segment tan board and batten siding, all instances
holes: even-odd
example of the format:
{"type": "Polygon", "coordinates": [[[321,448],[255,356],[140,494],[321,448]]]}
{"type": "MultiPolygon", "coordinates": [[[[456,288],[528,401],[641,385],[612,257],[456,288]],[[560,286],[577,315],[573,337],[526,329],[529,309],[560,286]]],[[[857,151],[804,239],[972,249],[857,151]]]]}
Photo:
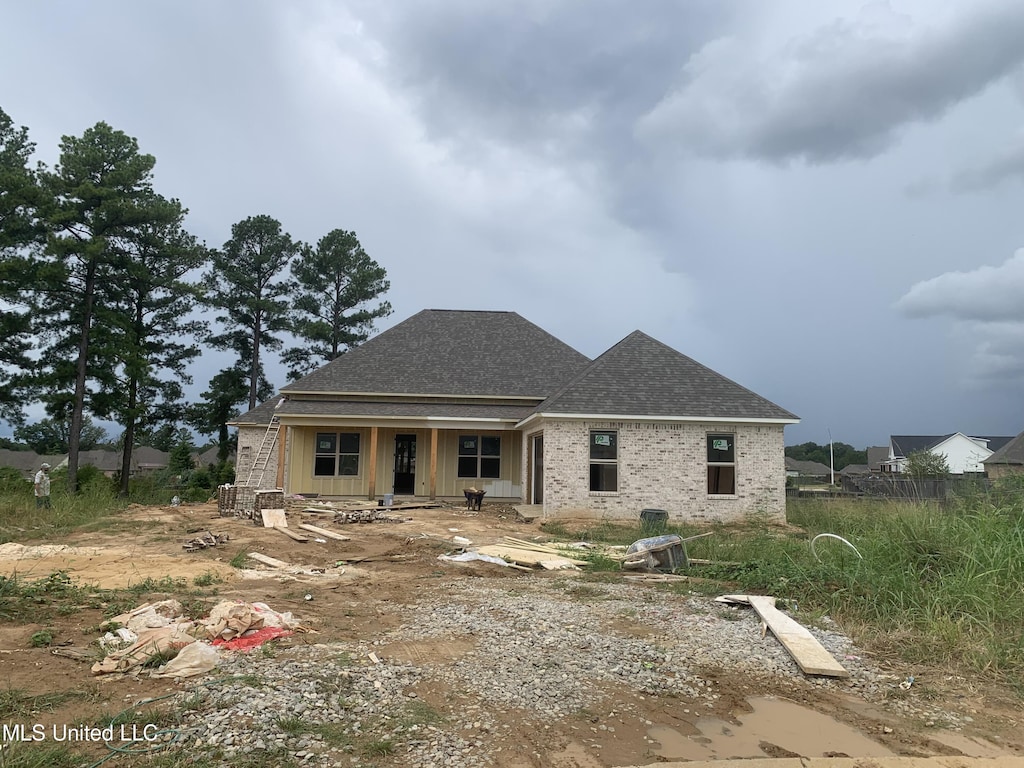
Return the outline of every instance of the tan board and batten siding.
{"type": "MultiPolygon", "coordinates": [[[[487,499],[512,499],[518,501],[521,495],[522,436],[516,431],[467,429],[461,430],[438,430],[436,481],[435,495],[441,497],[463,497],[463,490],[473,487],[487,491],[487,499]],[[500,478],[458,478],[458,438],[463,434],[501,437],[500,478]]],[[[369,494],[371,428],[339,425],[331,425],[331,431],[360,433],[359,473],[355,476],[317,477],[313,475],[316,433],[326,431],[325,427],[290,427],[288,453],[286,459],[286,483],[291,493],[327,496],[365,496],[369,494]]],[[[395,436],[399,434],[416,434],[415,496],[430,496],[430,482],[431,428],[381,428],[377,430],[377,461],[375,491],[377,496],[392,492],[393,485],[395,436]]]]}

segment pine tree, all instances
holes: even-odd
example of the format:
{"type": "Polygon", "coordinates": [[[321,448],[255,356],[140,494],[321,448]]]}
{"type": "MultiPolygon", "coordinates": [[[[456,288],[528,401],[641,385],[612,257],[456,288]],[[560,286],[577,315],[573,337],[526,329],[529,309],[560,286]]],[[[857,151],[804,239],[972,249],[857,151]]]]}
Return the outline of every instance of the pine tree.
{"type": "Polygon", "coordinates": [[[219,251],[212,253],[212,268],[204,275],[206,303],[221,311],[216,320],[225,327],[222,333],[211,338],[210,342],[214,347],[233,351],[237,357],[239,367],[247,372],[249,409],[254,408],[261,397],[274,390],[266,377],[262,354],[264,350],[281,349],[283,341],[278,334],[289,330],[289,303],[293,285],[282,275],[301,247],[282,229],[280,223],[269,216],[261,215],[244,220],[232,226],[232,236],[219,251]]]}
{"type": "MultiPolygon", "coordinates": [[[[94,394],[118,390],[117,369],[123,361],[123,327],[128,256],[138,247],[138,232],[149,226],[166,226],[175,222],[174,208],[152,191],[153,156],[140,153],[136,140],[102,122],[77,137],[63,137],[59,165],[51,172],[42,173],[42,185],[52,203],[46,211],[45,221],[48,229],[46,256],[37,269],[36,317],[48,346],[42,352],[50,394],[47,405],[51,414],[71,410],[67,482],[71,492],[77,490],[78,456],[85,412],[94,410],[94,394]]],[[[100,411],[110,410],[110,403],[100,395],[95,404],[100,411]]]]}
{"type": "Polygon", "coordinates": [[[390,288],[385,269],[367,255],[354,233],[336,229],[320,239],[315,248],[305,247],[291,267],[296,286],[292,314],[292,332],[301,341],[300,345],[290,349],[281,357],[289,369],[289,379],[295,379],[332,360],[366,340],[372,331],[374,321],[391,314],[391,306],[386,300],[374,306],[369,305],[390,288]]]}

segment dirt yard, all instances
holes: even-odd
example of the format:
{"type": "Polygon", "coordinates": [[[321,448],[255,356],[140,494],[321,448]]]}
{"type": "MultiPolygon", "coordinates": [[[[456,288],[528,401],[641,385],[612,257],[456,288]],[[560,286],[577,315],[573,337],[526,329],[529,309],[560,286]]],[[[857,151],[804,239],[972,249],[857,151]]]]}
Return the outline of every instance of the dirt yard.
{"type": "MultiPolygon", "coordinates": [[[[125,589],[146,581],[183,580],[194,598],[210,605],[223,598],[266,603],[279,612],[290,611],[316,631],[279,641],[282,648],[291,643],[372,642],[400,624],[402,613],[393,609],[414,602],[425,580],[472,579],[504,584],[512,580],[523,590],[559,579],[588,580],[587,573],[517,571],[483,563],[458,564],[438,561],[438,554],[458,548],[448,542],[456,535],[478,544],[494,543],[507,535],[530,539],[544,537],[540,522],[520,523],[510,509],[486,504],[479,514],[458,508],[403,510],[408,522],[334,525],[322,518],[289,513],[289,528],[304,520],[352,537],[350,541],[323,541],[295,542],[280,532],[237,519],[218,517],[215,505],[134,508],[102,527],[67,540],[0,546],[0,574],[31,580],[64,570],[78,583],[104,589],[125,589]],[[239,554],[257,552],[304,567],[310,573],[282,574],[248,560],[241,569],[239,554]],[[226,544],[185,553],[181,544],[205,531],[230,535],[226,544]]],[[[866,655],[877,670],[897,682],[913,674],[916,682],[905,692],[893,684],[891,696],[866,697],[841,684],[783,686],[724,668],[699,670],[705,679],[714,680],[719,697],[711,710],[674,697],[616,700],[612,690],[602,711],[631,711],[640,717],[620,718],[609,731],[602,713],[600,726],[576,720],[551,721],[542,733],[519,717],[505,716],[511,737],[498,765],[595,768],[730,755],[715,748],[722,734],[743,736],[769,757],[796,756],[801,750],[781,746],[772,731],[793,728],[821,741],[854,745],[831,752],[856,757],[858,734],[894,754],[910,756],[957,755],[987,757],[1024,755],[1022,700],[990,680],[969,676],[958,670],[905,668],[897,662],[866,655]],[[909,700],[931,709],[957,712],[965,724],[957,731],[909,715],[894,703],[909,700]]],[[[35,723],[75,722],[120,712],[128,702],[187,688],[191,681],[176,682],[145,677],[93,676],[87,663],[54,652],[69,648],[94,649],[105,607],[99,604],[74,610],[50,610],[36,621],[0,625],[0,675],[8,689],[34,696],[64,692],[76,693],[64,703],[32,715],[35,723]],[[53,635],[52,645],[33,648],[32,635],[46,629],[53,635]]],[[[473,642],[461,641],[417,648],[416,664],[455,663],[461,653],[472,652],[473,642]]],[[[621,617],[608,617],[608,632],[643,632],[625,625],[621,617]]],[[[420,698],[444,702],[445,691],[419,690],[420,698]]],[[[138,602],[163,598],[164,592],[137,594],[138,602]]],[[[653,585],[635,584],[638,593],[658,589],[653,585]]],[[[379,764],[403,765],[399,756],[379,764]]]]}

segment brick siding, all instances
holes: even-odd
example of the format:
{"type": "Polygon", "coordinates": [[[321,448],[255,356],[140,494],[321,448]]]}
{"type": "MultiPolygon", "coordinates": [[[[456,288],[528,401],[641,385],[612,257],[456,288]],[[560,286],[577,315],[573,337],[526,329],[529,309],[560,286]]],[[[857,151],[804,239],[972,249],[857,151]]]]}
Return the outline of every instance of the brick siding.
{"type": "MultiPolygon", "coordinates": [[[[644,508],[665,509],[672,520],[731,521],[756,513],[781,521],[785,519],[785,479],[783,425],[748,425],[705,423],[545,421],[542,426],[544,438],[544,516],[570,510],[584,510],[609,518],[637,518],[644,508]],[[614,493],[590,493],[589,488],[589,432],[593,429],[618,431],[618,491],[614,493]],[[710,432],[735,434],[736,495],[711,497],[707,492],[707,460],[706,437],[710,432]]],[[[528,442],[524,444],[524,468],[528,442]]]]}

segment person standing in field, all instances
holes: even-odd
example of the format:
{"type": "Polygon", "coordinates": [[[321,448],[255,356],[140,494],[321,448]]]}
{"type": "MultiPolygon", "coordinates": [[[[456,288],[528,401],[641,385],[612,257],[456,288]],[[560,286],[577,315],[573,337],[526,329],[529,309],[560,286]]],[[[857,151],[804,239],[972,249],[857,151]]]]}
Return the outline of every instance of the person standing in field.
{"type": "Polygon", "coordinates": [[[44,462],[35,476],[34,482],[35,486],[36,507],[49,509],[51,508],[50,497],[50,479],[49,475],[50,465],[44,462]]]}

